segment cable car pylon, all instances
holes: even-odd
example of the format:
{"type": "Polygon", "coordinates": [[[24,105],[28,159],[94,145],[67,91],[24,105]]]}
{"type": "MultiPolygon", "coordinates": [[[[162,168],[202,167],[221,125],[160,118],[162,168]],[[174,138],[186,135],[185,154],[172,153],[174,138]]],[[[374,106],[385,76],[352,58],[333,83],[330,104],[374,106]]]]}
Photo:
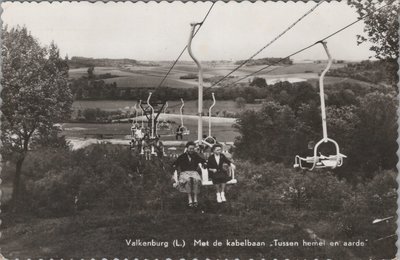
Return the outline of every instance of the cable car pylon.
{"type": "Polygon", "coordinates": [[[311,171],[315,168],[329,168],[334,169],[334,168],[342,166],[343,162],[343,158],[348,157],[340,153],[340,149],[338,143],[334,140],[328,137],[327,130],[325,101],[324,86],[324,77],[327,72],[330,68],[333,62],[333,60],[329,52],[326,41],[322,41],[318,43],[322,44],[328,57],[328,65],[321,74],[319,80],[321,111],[322,123],[323,137],[314,147],[314,152],[313,156],[304,158],[297,155],[295,158],[295,162],[294,167],[297,168],[306,169],[311,171]],[[322,155],[318,150],[321,144],[330,142],[334,144],[336,150],[336,154],[327,156],[322,155]],[[304,166],[303,163],[312,164],[311,167],[304,166]]]}

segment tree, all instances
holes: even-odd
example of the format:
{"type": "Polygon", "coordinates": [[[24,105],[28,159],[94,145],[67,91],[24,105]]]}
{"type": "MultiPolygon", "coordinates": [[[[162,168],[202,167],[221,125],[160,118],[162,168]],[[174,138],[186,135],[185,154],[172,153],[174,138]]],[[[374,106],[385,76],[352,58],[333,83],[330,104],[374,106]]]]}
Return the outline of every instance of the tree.
{"type": "Polygon", "coordinates": [[[398,146],[396,142],[398,125],[397,124],[396,110],[398,106],[398,102],[394,94],[385,94],[373,92],[360,99],[360,106],[357,113],[359,119],[354,128],[355,130],[352,145],[348,155],[352,160],[353,164],[362,169],[364,173],[371,176],[374,171],[385,169],[394,169],[398,160],[396,153],[398,146]]]}
{"type": "Polygon", "coordinates": [[[235,145],[237,149],[236,154],[243,159],[249,159],[258,163],[267,161],[286,162],[292,161],[292,155],[294,138],[296,126],[296,121],[292,109],[286,105],[280,105],[279,103],[270,101],[265,103],[261,111],[256,112],[251,110],[242,113],[235,126],[238,129],[241,136],[236,140],[235,145]]]}
{"type": "Polygon", "coordinates": [[[265,78],[255,77],[250,84],[250,86],[254,86],[262,88],[267,86],[267,84],[265,78]]]}
{"type": "Polygon", "coordinates": [[[399,42],[398,29],[399,31],[398,17],[400,9],[400,3],[394,0],[384,0],[383,3],[389,5],[377,12],[378,8],[383,5],[382,0],[378,1],[376,0],[370,1],[348,0],[349,4],[357,8],[357,11],[360,16],[368,15],[368,17],[364,20],[366,25],[364,29],[368,36],[367,37],[360,35],[357,36],[358,42],[360,44],[368,41],[372,43],[370,50],[376,53],[375,57],[381,60],[389,59],[394,60],[399,56],[399,42]]]}
{"type": "Polygon", "coordinates": [[[393,75],[393,83],[397,83],[397,71],[398,69],[397,60],[399,56],[399,37],[398,33],[399,29],[398,17],[400,12],[400,2],[393,0],[376,0],[370,1],[348,0],[349,4],[357,8],[357,11],[360,16],[369,15],[365,20],[365,26],[364,31],[368,36],[359,35],[357,36],[358,44],[360,44],[368,41],[372,43],[370,50],[374,52],[376,59],[388,61],[387,68],[391,71],[390,75],[393,75]],[[383,4],[384,3],[389,5],[378,11],[376,10],[384,5],[383,4]]]}
{"type": "Polygon", "coordinates": [[[22,166],[28,152],[32,147],[32,141],[45,135],[50,135],[56,130],[53,125],[70,116],[72,101],[72,95],[68,85],[68,64],[60,57],[58,47],[53,43],[47,48],[41,47],[38,42],[28,31],[26,27],[9,29],[3,27],[2,64],[2,70],[3,76],[0,82],[3,88],[1,95],[3,103],[1,109],[2,114],[1,121],[1,137],[2,145],[1,152],[5,159],[14,161],[16,167],[13,184],[12,202],[17,202],[20,194],[20,183],[22,171],[22,166]]]}
{"type": "Polygon", "coordinates": [[[95,78],[94,71],[94,67],[92,66],[90,66],[87,71],[88,75],[88,79],[91,80],[93,80],[95,78]]]}
{"type": "Polygon", "coordinates": [[[242,97],[237,97],[235,100],[235,106],[240,109],[244,109],[246,106],[246,100],[242,97]]]}
{"type": "Polygon", "coordinates": [[[83,117],[84,117],[86,121],[91,122],[92,122],[96,121],[97,113],[96,109],[88,108],[83,111],[83,117]]]}

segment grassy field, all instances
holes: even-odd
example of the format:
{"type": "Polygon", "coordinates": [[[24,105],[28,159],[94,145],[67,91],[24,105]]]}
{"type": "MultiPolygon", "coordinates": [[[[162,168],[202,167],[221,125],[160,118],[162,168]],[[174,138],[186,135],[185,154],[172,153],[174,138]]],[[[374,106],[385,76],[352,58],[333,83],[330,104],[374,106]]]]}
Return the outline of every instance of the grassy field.
{"type": "MultiPolygon", "coordinates": [[[[132,107],[136,104],[136,101],[116,100],[99,100],[97,101],[74,101],[72,106],[73,110],[82,110],[90,108],[93,109],[100,108],[98,109],[109,111],[115,111],[119,110],[126,111],[130,110],[134,111],[132,107]]],[[[240,112],[240,108],[237,108],[234,101],[228,101],[225,100],[221,101],[217,101],[217,102],[212,111],[214,113],[218,111],[223,111],[240,112]]],[[[185,101],[184,114],[197,114],[197,101],[185,101]]],[[[181,102],[179,101],[169,101],[168,104],[167,113],[179,113],[181,102]]],[[[251,109],[258,110],[263,106],[260,104],[246,104],[245,109],[251,109]]],[[[204,107],[206,108],[211,105],[211,100],[204,100],[204,107]]],[[[204,111],[208,113],[208,109],[204,109],[204,111]]]]}
{"type": "MultiPolygon", "coordinates": [[[[29,219],[29,221],[22,219],[12,219],[13,225],[8,224],[11,220],[7,218],[3,226],[2,254],[9,259],[22,258],[92,258],[115,258],[164,259],[168,257],[174,259],[197,259],[235,258],[246,259],[258,257],[280,258],[295,256],[310,259],[315,256],[329,252],[327,247],[316,248],[312,247],[281,247],[272,245],[274,239],[280,240],[286,237],[291,237],[300,242],[304,239],[312,241],[305,229],[280,221],[273,220],[268,214],[222,214],[230,208],[226,205],[227,209],[221,209],[211,213],[177,211],[173,212],[113,212],[98,211],[84,212],[74,217],[67,217],[52,219],[29,219]],[[168,243],[168,246],[128,246],[126,240],[136,240],[153,241],[168,243]],[[265,246],[227,246],[226,239],[242,241],[247,240],[264,242],[265,246]],[[178,238],[180,242],[185,241],[185,247],[173,247],[173,240],[178,238]],[[208,246],[194,245],[194,240],[210,241],[208,246]],[[222,242],[221,246],[211,245],[216,239],[222,242]]],[[[346,258],[355,260],[360,258],[350,258],[351,254],[341,248],[336,251],[342,251],[346,258]]]]}
{"type": "MultiPolygon", "coordinates": [[[[118,88],[153,88],[157,87],[160,83],[162,79],[160,76],[146,75],[129,75],[131,76],[126,76],[114,78],[106,79],[104,81],[109,84],[115,82],[116,82],[118,88]]],[[[184,88],[197,87],[196,82],[194,82],[172,79],[167,79],[163,84],[164,87],[179,88],[184,88]]]]}

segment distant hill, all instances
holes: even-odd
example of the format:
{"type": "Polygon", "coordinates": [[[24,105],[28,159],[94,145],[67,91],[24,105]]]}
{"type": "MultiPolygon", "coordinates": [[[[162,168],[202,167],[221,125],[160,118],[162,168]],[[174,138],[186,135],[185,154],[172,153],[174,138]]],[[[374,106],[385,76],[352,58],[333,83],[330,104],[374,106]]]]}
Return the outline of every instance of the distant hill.
{"type": "Polygon", "coordinates": [[[147,62],[140,62],[136,60],[132,59],[112,59],[102,58],[98,59],[83,57],[79,57],[73,56],[68,62],[68,64],[70,68],[74,68],[91,67],[91,66],[98,67],[119,67],[140,66],[157,66],[158,64],[147,62]]]}
{"type": "MultiPolygon", "coordinates": [[[[251,60],[245,64],[248,66],[265,65],[292,65],[293,63],[293,61],[289,58],[281,59],[283,58],[260,58],[262,59],[257,59],[251,60]]],[[[238,65],[243,64],[244,60],[240,60],[234,63],[238,65]]]]}

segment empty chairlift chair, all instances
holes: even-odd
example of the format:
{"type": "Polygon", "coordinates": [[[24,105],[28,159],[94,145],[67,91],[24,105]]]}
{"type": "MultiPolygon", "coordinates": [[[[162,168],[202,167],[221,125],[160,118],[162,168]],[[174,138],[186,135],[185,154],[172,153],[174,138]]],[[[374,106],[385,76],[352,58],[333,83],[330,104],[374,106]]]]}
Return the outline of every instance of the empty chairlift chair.
{"type": "Polygon", "coordinates": [[[327,66],[320,76],[319,81],[320,94],[321,110],[322,123],[323,133],[323,138],[319,141],[316,144],[313,148],[313,156],[303,157],[296,155],[295,160],[294,167],[304,169],[310,170],[322,168],[328,168],[333,169],[342,166],[343,160],[346,156],[340,153],[340,149],[338,143],[334,140],[328,137],[327,130],[326,117],[325,104],[324,87],[323,83],[324,77],[327,72],[332,64],[332,58],[328,50],[326,42],[320,42],[323,46],[327,54],[329,60],[327,66]],[[320,152],[321,146],[328,143],[334,144],[335,152],[333,155],[329,155],[325,156],[320,152]]]}

